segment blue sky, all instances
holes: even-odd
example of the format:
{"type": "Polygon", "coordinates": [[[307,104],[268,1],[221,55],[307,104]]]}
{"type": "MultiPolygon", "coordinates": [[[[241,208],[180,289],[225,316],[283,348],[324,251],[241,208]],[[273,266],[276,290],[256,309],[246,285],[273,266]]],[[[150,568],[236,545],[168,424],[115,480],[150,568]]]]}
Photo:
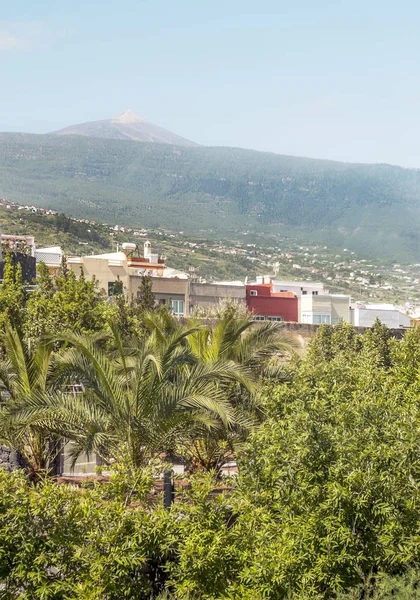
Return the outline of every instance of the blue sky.
{"type": "Polygon", "coordinates": [[[287,154],[363,162],[385,162],[420,168],[420,35],[420,3],[408,0],[287,0],[12,0],[0,0],[0,130],[44,133],[74,123],[109,118],[129,107],[153,123],[203,144],[237,146],[287,154]]]}

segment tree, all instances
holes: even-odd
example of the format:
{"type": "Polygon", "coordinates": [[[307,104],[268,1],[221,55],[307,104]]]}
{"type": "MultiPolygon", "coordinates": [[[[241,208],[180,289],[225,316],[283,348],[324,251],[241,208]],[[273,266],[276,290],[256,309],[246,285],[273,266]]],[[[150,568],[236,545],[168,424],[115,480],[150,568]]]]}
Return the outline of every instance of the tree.
{"type": "MultiPolygon", "coordinates": [[[[191,470],[213,471],[220,476],[224,464],[234,459],[236,453],[244,442],[250,431],[259,421],[260,414],[255,384],[261,383],[264,377],[279,376],[285,365],[286,357],[294,355],[298,347],[296,339],[284,331],[279,324],[271,322],[260,323],[253,321],[250,314],[239,314],[236,306],[228,306],[217,321],[200,328],[187,339],[195,356],[206,365],[222,361],[240,366],[246,369],[248,376],[246,386],[238,382],[230,382],[226,389],[226,393],[235,416],[234,423],[225,428],[222,423],[216,431],[210,431],[203,427],[196,427],[189,439],[185,440],[183,450],[189,460],[191,470]]],[[[197,321],[191,320],[192,325],[197,321]]]]}
{"type": "MultiPolygon", "coordinates": [[[[245,381],[244,371],[235,365],[222,361],[206,364],[199,362],[184,342],[195,329],[179,326],[173,332],[163,335],[156,327],[151,335],[140,340],[133,346],[124,346],[118,331],[114,327],[112,341],[113,353],[104,347],[105,336],[96,337],[73,334],[64,335],[59,338],[72,347],[60,354],[57,367],[62,378],[83,384],[85,391],[82,395],[45,394],[29,405],[23,400],[19,415],[29,415],[33,423],[74,442],[74,454],[95,452],[107,460],[128,456],[134,465],[145,464],[153,455],[174,450],[181,437],[198,423],[214,429],[221,422],[228,424],[233,420],[232,411],[221,384],[226,381],[245,381]]],[[[154,315],[147,315],[146,320],[154,319],[154,315]]]]}
{"type": "MultiPolygon", "coordinates": [[[[231,590],[232,597],[261,597],[263,589],[267,597],[283,597],[292,592],[299,598],[335,598],[337,593],[365,581],[380,571],[390,574],[401,572],[411,562],[419,559],[416,537],[420,526],[420,419],[417,381],[410,384],[400,378],[399,368],[383,364],[383,339],[381,335],[375,347],[369,334],[357,339],[361,346],[357,354],[351,335],[347,347],[338,348],[333,356],[321,357],[316,365],[312,356],[299,365],[289,382],[268,386],[270,416],[253,435],[250,443],[241,458],[240,497],[244,509],[239,518],[238,536],[249,549],[237,581],[252,582],[249,586],[239,584],[231,590]]],[[[408,339],[406,352],[414,344],[408,339]]],[[[418,362],[411,367],[418,371],[418,362]]]]}
{"type": "Polygon", "coordinates": [[[61,319],[58,314],[57,305],[55,301],[55,283],[45,263],[41,262],[38,267],[37,289],[32,292],[27,304],[27,310],[25,326],[25,333],[27,338],[35,340],[40,338],[46,333],[58,333],[62,324],[61,319]]]}
{"type": "Polygon", "coordinates": [[[0,363],[0,380],[3,390],[9,393],[11,397],[2,403],[0,415],[0,436],[2,442],[18,451],[24,457],[31,479],[36,480],[44,474],[50,472],[58,451],[57,438],[49,433],[40,425],[33,422],[28,412],[19,409],[23,406],[30,408],[32,404],[38,400],[40,395],[51,392],[53,384],[53,368],[54,364],[53,345],[52,341],[45,341],[35,346],[33,343],[23,341],[23,336],[15,329],[8,326],[3,341],[5,349],[5,357],[0,363]]]}
{"type": "Polygon", "coordinates": [[[105,323],[104,306],[104,300],[98,292],[95,281],[86,281],[82,270],[78,279],[68,267],[64,257],[59,275],[55,277],[51,276],[46,265],[41,262],[38,268],[39,277],[37,281],[38,287],[29,297],[27,305],[27,316],[25,326],[25,331],[28,338],[39,339],[45,334],[57,334],[63,331],[80,331],[85,333],[97,331],[103,328],[105,323]]]}
{"type": "Polygon", "coordinates": [[[1,317],[0,326],[4,327],[7,322],[11,323],[14,327],[20,329],[22,328],[25,316],[26,291],[22,279],[22,271],[20,263],[14,264],[12,252],[9,250],[6,255],[4,265],[3,281],[0,287],[0,313],[1,317]]]}
{"type": "Polygon", "coordinates": [[[141,281],[139,293],[140,293],[137,299],[137,305],[141,313],[151,312],[155,310],[156,304],[155,297],[152,290],[152,277],[142,274],[141,281]]]}
{"type": "Polygon", "coordinates": [[[146,600],[156,597],[164,585],[165,575],[162,566],[170,553],[165,537],[168,515],[163,511],[151,511],[138,505],[132,507],[113,493],[117,485],[113,476],[107,489],[97,487],[80,492],[75,486],[57,485],[50,479],[32,487],[20,473],[8,474],[0,471],[0,563],[1,597],[9,599],[19,598],[69,600],[146,600]]]}

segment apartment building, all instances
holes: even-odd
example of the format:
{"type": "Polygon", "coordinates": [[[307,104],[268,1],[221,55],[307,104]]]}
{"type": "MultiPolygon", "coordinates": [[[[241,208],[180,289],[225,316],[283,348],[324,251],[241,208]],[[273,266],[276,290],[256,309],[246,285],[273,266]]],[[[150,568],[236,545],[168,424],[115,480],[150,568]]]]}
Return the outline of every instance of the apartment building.
{"type": "Polygon", "coordinates": [[[142,276],[148,275],[154,278],[173,279],[188,279],[188,274],[166,267],[164,259],[152,253],[151,243],[147,240],[144,244],[143,255],[136,243],[123,243],[121,251],[96,255],[90,255],[78,257],[68,257],[68,266],[79,276],[81,267],[85,277],[90,280],[95,278],[100,288],[108,295],[112,295],[114,285],[117,281],[121,281],[126,292],[130,295],[136,296],[140,287],[142,276]]]}
{"type": "Polygon", "coordinates": [[[95,278],[104,293],[111,297],[116,282],[121,281],[125,291],[131,298],[139,295],[143,275],[149,275],[152,279],[152,290],[158,304],[170,306],[173,313],[177,316],[187,316],[197,307],[208,309],[217,306],[224,298],[229,298],[245,306],[245,285],[241,282],[229,282],[207,283],[192,282],[186,273],[167,267],[163,258],[152,252],[151,244],[147,241],[144,245],[142,256],[136,244],[122,244],[122,251],[97,255],[68,258],[68,266],[79,276],[81,268],[85,277],[89,280],[95,278]]]}

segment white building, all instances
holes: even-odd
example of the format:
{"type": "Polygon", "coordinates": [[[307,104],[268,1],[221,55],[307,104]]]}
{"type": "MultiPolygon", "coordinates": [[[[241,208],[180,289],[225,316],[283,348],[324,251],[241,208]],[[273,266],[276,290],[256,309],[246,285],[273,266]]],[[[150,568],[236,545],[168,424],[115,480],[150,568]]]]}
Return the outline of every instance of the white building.
{"type": "Polygon", "coordinates": [[[411,326],[410,317],[399,310],[399,308],[391,304],[367,304],[357,303],[351,310],[351,321],[354,326],[371,327],[375,322],[378,319],[389,328],[406,328],[411,326]]]}

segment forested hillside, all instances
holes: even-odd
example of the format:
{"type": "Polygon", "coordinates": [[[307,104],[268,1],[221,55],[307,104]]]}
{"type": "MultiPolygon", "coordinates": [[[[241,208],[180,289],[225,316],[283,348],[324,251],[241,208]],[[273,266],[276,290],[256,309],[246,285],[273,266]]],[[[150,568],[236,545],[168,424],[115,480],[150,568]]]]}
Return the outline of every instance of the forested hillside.
{"type": "Polygon", "coordinates": [[[185,147],[88,138],[76,136],[62,137],[21,134],[0,134],[0,195],[14,201],[63,210],[78,216],[140,226],[163,226],[188,231],[210,229],[225,234],[234,229],[265,230],[293,235],[309,241],[317,241],[350,248],[378,257],[420,262],[420,171],[385,165],[362,165],[284,156],[231,148],[185,147]]]}

